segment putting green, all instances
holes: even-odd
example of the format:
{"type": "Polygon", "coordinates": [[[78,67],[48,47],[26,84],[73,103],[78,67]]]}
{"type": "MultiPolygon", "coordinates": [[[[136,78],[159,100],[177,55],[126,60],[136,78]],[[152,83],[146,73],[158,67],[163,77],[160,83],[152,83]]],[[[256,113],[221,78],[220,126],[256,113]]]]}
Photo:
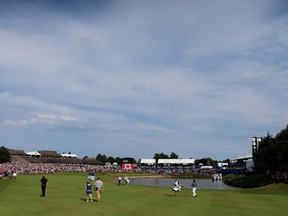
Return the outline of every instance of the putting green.
{"type": "MultiPolygon", "coordinates": [[[[210,215],[231,215],[236,216],[241,215],[258,216],[269,215],[278,216],[287,215],[288,193],[288,185],[284,184],[270,185],[262,188],[237,190],[197,190],[198,198],[192,198],[190,188],[183,188],[179,197],[176,198],[171,188],[159,188],[130,185],[123,185],[119,186],[117,182],[112,180],[117,179],[118,174],[98,173],[96,175],[101,177],[104,183],[105,190],[102,194],[101,202],[87,203],[85,199],[85,183],[88,178],[88,173],[68,173],[66,174],[49,174],[45,175],[48,179],[48,185],[45,198],[41,197],[40,179],[43,175],[19,175],[14,183],[7,180],[0,180],[0,209],[1,215],[10,216],[18,216],[49,215],[53,216],[64,215],[74,216],[91,215],[111,215],[115,216],[120,215],[130,216],[159,215],[195,215],[199,216],[210,215]]],[[[96,199],[95,191],[93,191],[93,199],[96,199]]]]}

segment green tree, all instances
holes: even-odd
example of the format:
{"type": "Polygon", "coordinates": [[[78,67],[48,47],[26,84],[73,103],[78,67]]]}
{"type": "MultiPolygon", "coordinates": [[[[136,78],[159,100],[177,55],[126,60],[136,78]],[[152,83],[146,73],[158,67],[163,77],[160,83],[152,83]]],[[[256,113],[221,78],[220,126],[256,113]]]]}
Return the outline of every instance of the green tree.
{"type": "Polygon", "coordinates": [[[276,141],[277,139],[277,143],[279,150],[279,152],[277,156],[278,164],[280,169],[283,169],[288,167],[288,124],[285,129],[284,129],[279,133],[275,136],[276,141]]]}
{"type": "Polygon", "coordinates": [[[163,153],[158,154],[160,153],[156,153],[153,158],[154,159],[169,159],[169,156],[163,153]]]}
{"type": "Polygon", "coordinates": [[[121,164],[121,158],[120,157],[116,157],[115,160],[117,163],[117,164],[121,164]]]}
{"type": "Polygon", "coordinates": [[[267,136],[263,137],[261,142],[260,142],[256,151],[254,152],[253,157],[254,162],[255,166],[254,165],[254,170],[261,173],[264,173],[269,170],[270,171],[274,171],[288,167],[288,126],[287,124],[286,128],[281,131],[274,137],[268,133],[267,132],[267,136]]]}
{"type": "Polygon", "coordinates": [[[102,154],[104,155],[101,154],[98,154],[96,157],[97,160],[104,163],[108,161],[106,160],[108,160],[106,155],[102,154]]]}
{"type": "Polygon", "coordinates": [[[156,168],[158,165],[158,160],[161,159],[168,159],[169,157],[169,156],[163,153],[158,154],[160,153],[155,153],[154,157],[152,158],[156,160],[156,168]]]}
{"type": "Polygon", "coordinates": [[[115,159],[115,158],[111,156],[110,155],[107,159],[107,161],[111,163],[112,164],[117,161],[115,159]]]}
{"type": "Polygon", "coordinates": [[[227,163],[229,168],[231,164],[231,163],[230,159],[226,159],[221,161],[223,163],[227,163]]]}
{"type": "Polygon", "coordinates": [[[195,160],[195,165],[198,166],[199,164],[203,164],[205,166],[217,166],[217,161],[216,161],[209,157],[206,158],[198,159],[195,160]]]}
{"type": "Polygon", "coordinates": [[[172,152],[170,155],[170,159],[178,159],[179,157],[176,153],[172,152]]]}
{"type": "Polygon", "coordinates": [[[276,157],[277,151],[277,147],[275,138],[273,138],[273,136],[268,133],[267,132],[267,136],[262,138],[262,140],[258,145],[258,147],[256,151],[253,156],[254,162],[254,169],[259,172],[264,173],[268,170],[272,170],[276,169],[277,164],[276,157]]]}
{"type": "Polygon", "coordinates": [[[83,160],[90,157],[87,156],[84,156],[83,159],[83,160]]]}
{"type": "Polygon", "coordinates": [[[10,162],[11,158],[11,153],[10,155],[9,149],[5,148],[7,147],[1,146],[0,149],[0,163],[3,163],[10,162]]]}

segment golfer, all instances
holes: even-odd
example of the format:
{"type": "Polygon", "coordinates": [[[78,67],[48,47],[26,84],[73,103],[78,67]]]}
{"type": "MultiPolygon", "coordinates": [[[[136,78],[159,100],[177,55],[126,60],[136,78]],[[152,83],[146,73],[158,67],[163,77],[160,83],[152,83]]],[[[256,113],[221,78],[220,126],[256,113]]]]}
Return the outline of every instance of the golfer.
{"type": "Polygon", "coordinates": [[[179,197],[179,191],[180,193],[181,189],[183,186],[178,180],[174,180],[176,181],[174,182],[172,190],[175,192],[175,196],[178,195],[179,197]]]}
{"type": "Polygon", "coordinates": [[[196,191],[197,189],[197,184],[195,180],[194,179],[191,185],[192,189],[192,195],[193,197],[197,197],[196,191]]]}
{"type": "Polygon", "coordinates": [[[101,182],[100,178],[99,176],[95,182],[95,188],[97,196],[97,201],[100,202],[101,200],[101,192],[104,191],[104,185],[102,181],[101,182]]]}
{"type": "Polygon", "coordinates": [[[49,179],[45,178],[45,176],[43,176],[40,181],[41,183],[41,184],[42,197],[45,197],[46,193],[46,187],[48,184],[48,180],[49,179]]]}

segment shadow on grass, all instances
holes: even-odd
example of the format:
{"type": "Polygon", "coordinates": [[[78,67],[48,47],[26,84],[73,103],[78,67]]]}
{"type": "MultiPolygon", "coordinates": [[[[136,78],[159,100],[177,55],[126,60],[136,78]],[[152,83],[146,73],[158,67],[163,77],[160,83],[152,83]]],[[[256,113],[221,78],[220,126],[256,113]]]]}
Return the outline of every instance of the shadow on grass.
{"type": "Polygon", "coordinates": [[[177,195],[173,194],[163,194],[166,196],[177,197],[177,195]]]}
{"type": "Polygon", "coordinates": [[[192,194],[191,196],[187,195],[183,195],[179,194],[181,195],[169,194],[163,194],[163,195],[171,197],[192,197],[192,194]]]}
{"type": "MultiPolygon", "coordinates": [[[[86,202],[87,202],[87,199],[82,197],[81,196],[80,200],[86,202]]],[[[92,199],[94,203],[95,202],[99,202],[95,199],[92,199]]]]}

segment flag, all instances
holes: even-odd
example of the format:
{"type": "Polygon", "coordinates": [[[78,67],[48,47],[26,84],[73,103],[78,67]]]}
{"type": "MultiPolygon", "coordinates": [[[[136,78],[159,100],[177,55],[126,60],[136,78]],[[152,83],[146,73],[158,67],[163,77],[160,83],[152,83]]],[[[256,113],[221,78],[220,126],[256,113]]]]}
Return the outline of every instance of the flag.
{"type": "Polygon", "coordinates": [[[134,168],[134,164],[122,164],[122,169],[130,170],[134,168]]]}

